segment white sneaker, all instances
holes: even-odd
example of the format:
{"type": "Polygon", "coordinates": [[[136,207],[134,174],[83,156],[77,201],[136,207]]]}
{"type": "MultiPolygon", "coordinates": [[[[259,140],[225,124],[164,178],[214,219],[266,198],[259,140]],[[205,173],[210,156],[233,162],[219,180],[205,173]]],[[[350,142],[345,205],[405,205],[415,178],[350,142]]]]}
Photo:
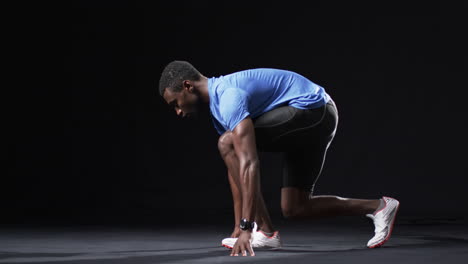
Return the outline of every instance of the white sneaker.
{"type": "MultiPolygon", "coordinates": [[[[254,223],[254,227],[252,231],[252,241],[251,239],[252,248],[281,248],[282,244],[278,231],[275,231],[272,236],[268,236],[264,233],[261,231],[257,231],[257,227],[258,228],[256,223],[254,223]]],[[[223,239],[221,244],[225,247],[231,249],[232,249],[237,240],[237,238],[227,238],[223,239]]]]}
{"type": "Polygon", "coordinates": [[[375,214],[367,214],[366,216],[372,219],[374,223],[375,227],[375,236],[367,242],[367,247],[372,248],[380,247],[390,238],[398,209],[399,207],[399,201],[393,198],[384,196],[383,201],[385,202],[385,206],[375,214]]]}

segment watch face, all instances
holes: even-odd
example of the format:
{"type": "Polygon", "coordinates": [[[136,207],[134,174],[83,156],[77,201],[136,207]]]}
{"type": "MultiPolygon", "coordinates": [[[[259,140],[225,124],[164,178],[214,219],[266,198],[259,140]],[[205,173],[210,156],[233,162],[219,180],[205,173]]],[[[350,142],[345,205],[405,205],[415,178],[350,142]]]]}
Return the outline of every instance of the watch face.
{"type": "Polygon", "coordinates": [[[240,223],[240,229],[243,230],[248,230],[252,229],[252,223],[246,220],[247,219],[242,219],[240,223]]]}

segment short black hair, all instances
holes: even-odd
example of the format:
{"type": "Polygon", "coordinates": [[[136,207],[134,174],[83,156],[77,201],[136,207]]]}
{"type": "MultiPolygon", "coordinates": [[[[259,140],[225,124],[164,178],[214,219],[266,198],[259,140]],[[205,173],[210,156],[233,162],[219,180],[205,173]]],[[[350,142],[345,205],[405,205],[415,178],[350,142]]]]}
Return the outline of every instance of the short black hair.
{"type": "Polygon", "coordinates": [[[182,81],[187,80],[195,81],[199,81],[201,77],[200,73],[193,65],[186,61],[177,61],[177,60],[169,63],[164,69],[161,75],[159,83],[159,92],[161,96],[163,96],[165,89],[169,89],[174,92],[178,92],[182,90],[182,81]]]}

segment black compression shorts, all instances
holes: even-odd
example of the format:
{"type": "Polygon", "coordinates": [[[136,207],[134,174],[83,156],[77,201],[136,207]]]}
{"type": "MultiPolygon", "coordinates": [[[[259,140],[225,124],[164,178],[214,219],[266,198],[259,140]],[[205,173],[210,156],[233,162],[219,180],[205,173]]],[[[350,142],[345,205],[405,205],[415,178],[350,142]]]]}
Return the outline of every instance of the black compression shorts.
{"type": "Polygon", "coordinates": [[[335,103],[331,99],[328,103],[322,107],[311,109],[300,109],[290,106],[282,106],[265,113],[253,120],[255,129],[257,147],[259,151],[268,152],[284,152],[283,175],[283,187],[297,187],[312,194],[314,186],[321,172],[324,163],[327,150],[334,137],[338,122],[338,114],[335,103]]]}

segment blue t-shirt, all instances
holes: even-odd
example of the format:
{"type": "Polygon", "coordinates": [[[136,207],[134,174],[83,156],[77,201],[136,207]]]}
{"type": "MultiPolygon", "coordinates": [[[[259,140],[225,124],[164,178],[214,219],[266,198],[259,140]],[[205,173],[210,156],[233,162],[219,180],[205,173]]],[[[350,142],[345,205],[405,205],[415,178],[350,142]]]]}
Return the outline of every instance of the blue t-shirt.
{"type": "Polygon", "coordinates": [[[330,99],[329,95],[325,92],[324,88],[312,82],[303,76],[293,72],[284,70],[260,68],[242,71],[219,77],[213,77],[208,79],[208,90],[210,101],[210,111],[213,118],[213,122],[216,129],[220,135],[228,130],[233,131],[236,126],[246,117],[255,118],[277,107],[287,105],[302,109],[310,109],[320,107],[326,104],[330,99]]]}

